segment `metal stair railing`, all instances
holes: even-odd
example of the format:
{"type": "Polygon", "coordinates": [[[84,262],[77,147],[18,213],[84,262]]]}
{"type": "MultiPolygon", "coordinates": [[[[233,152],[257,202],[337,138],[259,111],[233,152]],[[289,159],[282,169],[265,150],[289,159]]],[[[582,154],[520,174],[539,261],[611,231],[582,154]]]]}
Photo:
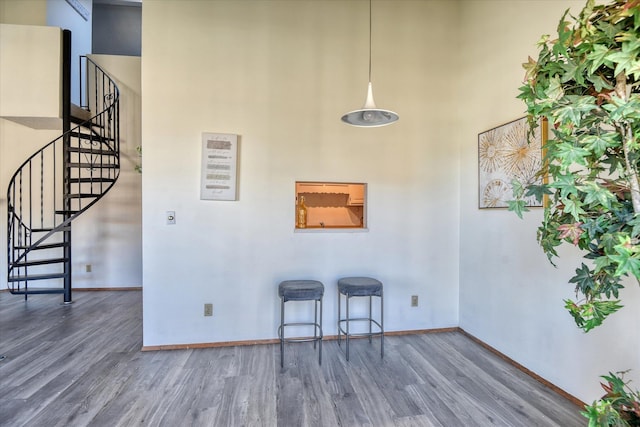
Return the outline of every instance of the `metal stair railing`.
{"type": "Polygon", "coordinates": [[[80,108],[70,112],[70,121],[79,124],[47,144],[24,161],[11,178],[7,191],[8,221],[7,233],[8,247],[8,264],[7,285],[10,292],[20,294],[45,293],[63,293],[57,288],[29,289],[29,281],[66,278],[70,282],[70,233],[72,221],[100,200],[115,184],[120,172],[119,91],[114,81],[91,58],[81,57],[81,70],[86,72],[81,90],[80,108]],[[93,117],[89,111],[99,111],[93,117]],[[61,256],[58,252],[60,248],[65,252],[61,256]]]}

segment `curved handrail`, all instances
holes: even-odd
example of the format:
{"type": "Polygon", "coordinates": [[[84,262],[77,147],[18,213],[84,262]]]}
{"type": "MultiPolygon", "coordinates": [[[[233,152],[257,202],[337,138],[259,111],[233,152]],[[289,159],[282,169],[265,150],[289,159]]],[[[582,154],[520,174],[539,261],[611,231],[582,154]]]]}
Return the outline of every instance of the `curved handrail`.
{"type": "Polygon", "coordinates": [[[113,187],[119,175],[120,169],[119,136],[119,90],[114,80],[109,77],[105,71],[89,58],[83,57],[86,61],[87,85],[93,96],[84,107],[100,112],[64,133],[38,150],[23,162],[12,176],[7,189],[8,223],[7,231],[8,243],[8,278],[19,261],[25,260],[28,254],[67,226],[77,217],[95,204],[113,187]],[[42,233],[35,240],[34,233],[42,233]]]}

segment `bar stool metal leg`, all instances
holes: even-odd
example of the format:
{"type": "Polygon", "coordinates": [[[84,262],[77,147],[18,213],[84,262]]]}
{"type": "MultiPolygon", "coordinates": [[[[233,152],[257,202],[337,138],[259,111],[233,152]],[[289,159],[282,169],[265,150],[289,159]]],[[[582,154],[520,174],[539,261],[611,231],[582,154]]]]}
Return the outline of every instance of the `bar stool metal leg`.
{"type": "Polygon", "coordinates": [[[281,364],[281,368],[283,368],[284,364],[284,341],[285,343],[284,334],[284,298],[281,298],[281,320],[279,330],[280,342],[281,364]]]}
{"type": "MultiPolygon", "coordinates": [[[[349,361],[350,355],[350,342],[352,337],[367,337],[370,345],[374,336],[380,336],[381,340],[381,358],[384,358],[384,307],[383,300],[382,283],[376,279],[365,277],[347,277],[338,280],[338,344],[341,344],[342,335],[345,335],[346,347],[345,352],[346,360],[349,361]],[[357,316],[352,318],[350,303],[353,297],[369,297],[368,302],[368,314],[359,317],[357,316]],[[380,313],[377,321],[373,318],[373,296],[380,297],[380,313]],[[368,330],[366,323],[363,326],[364,332],[358,332],[359,328],[353,333],[350,326],[352,322],[368,322],[368,330]],[[345,296],[346,305],[345,312],[345,318],[342,320],[342,311],[341,307],[342,295],[345,296]]],[[[366,304],[364,310],[366,314],[366,304]]]]}
{"type": "Polygon", "coordinates": [[[319,340],[319,363],[322,364],[322,342],[323,338],[322,321],[322,317],[324,286],[321,282],[313,280],[290,280],[279,283],[278,292],[281,300],[280,315],[281,317],[278,329],[278,335],[280,342],[281,364],[281,368],[284,368],[284,344],[290,342],[304,342],[313,341],[315,350],[316,344],[319,340]],[[313,321],[300,321],[287,323],[285,320],[285,304],[290,301],[306,301],[314,303],[314,317],[313,321]],[[285,329],[290,326],[302,326],[313,327],[313,337],[308,336],[294,337],[285,337],[285,329]],[[318,303],[320,303],[320,313],[318,316],[318,303]]]}
{"type": "Polygon", "coordinates": [[[317,333],[317,327],[318,321],[317,317],[318,300],[314,300],[314,326],[313,345],[314,349],[316,349],[317,333]]]}
{"type": "Polygon", "coordinates": [[[337,324],[338,328],[338,342],[339,348],[341,345],[341,294],[339,290],[338,291],[338,320],[337,324]]]}
{"type": "Polygon", "coordinates": [[[380,319],[381,341],[381,358],[385,357],[384,356],[384,320],[383,299],[383,290],[381,290],[380,295],[380,319]]]}
{"type": "Polygon", "coordinates": [[[372,300],[372,296],[369,296],[369,322],[368,320],[369,328],[369,337],[368,337],[370,345],[372,342],[372,300]]]}
{"type": "Polygon", "coordinates": [[[346,360],[349,361],[349,354],[350,334],[350,324],[349,303],[349,294],[347,294],[346,297],[346,350],[346,360]]]}
{"type": "MultiPolygon", "coordinates": [[[[322,339],[319,339],[319,363],[321,366],[322,362],[322,339]]],[[[322,325],[322,320],[323,302],[321,298],[320,301],[320,323],[317,325],[322,325]]],[[[315,342],[314,340],[314,346],[315,344],[316,340],[315,342]]],[[[314,329],[315,331],[315,326],[314,329]]]]}

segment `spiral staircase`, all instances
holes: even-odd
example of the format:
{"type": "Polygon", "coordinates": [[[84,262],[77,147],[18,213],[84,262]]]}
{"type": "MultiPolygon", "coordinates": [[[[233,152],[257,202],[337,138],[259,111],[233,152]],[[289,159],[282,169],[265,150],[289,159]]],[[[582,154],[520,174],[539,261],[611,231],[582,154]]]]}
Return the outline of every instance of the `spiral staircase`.
{"type": "Polygon", "coordinates": [[[63,47],[63,67],[62,98],[63,134],[47,144],[24,161],[12,177],[7,189],[8,225],[7,229],[8,247],[8,264],[7,287],[12,294],[25,295],[59,293],[64,295],[64,303],[72,303],[71,281],[72,275],[72,223],[77,217],[97,203],[114,185],[120,173],[119,90],[115,83],[100,67],[87,57],[80,58],[81,79],[80,106],[71,105],[70,74],[70,34],[65,33],[63,47]]]}

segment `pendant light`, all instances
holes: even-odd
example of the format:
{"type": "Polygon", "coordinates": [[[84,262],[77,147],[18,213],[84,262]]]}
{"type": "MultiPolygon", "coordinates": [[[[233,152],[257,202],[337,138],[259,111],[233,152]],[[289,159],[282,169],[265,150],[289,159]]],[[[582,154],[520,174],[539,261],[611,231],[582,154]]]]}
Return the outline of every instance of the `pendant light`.
{"type": "Polygon", "coordinates": [[[371,0],[370,1],[369,10],[370,14],[369,19],[369,80],[367,94],[365,103],[362,109],[349,112],[342,116],[341,120],[347,124],[359,127],[375,127],[386,126],[396,121],[400,118],[395,112],[377,108],[374,101],[372,88],[371,77],[372,62],[371,58],[372,22],[371,0]]]}

